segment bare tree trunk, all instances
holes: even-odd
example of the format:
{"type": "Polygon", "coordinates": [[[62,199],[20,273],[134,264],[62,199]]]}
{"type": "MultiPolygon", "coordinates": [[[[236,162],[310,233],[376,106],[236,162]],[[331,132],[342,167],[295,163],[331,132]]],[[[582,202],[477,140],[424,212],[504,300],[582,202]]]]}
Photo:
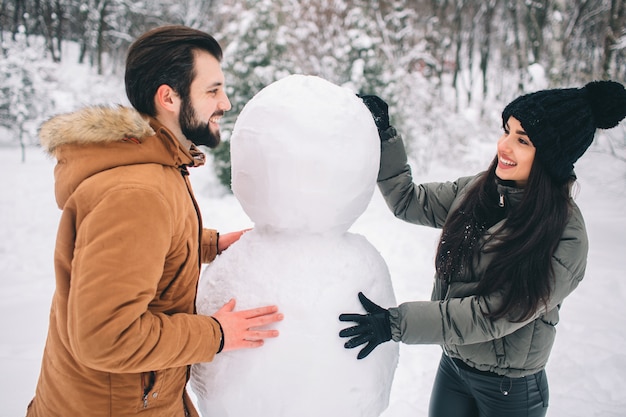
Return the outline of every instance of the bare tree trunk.
{"type": "Polygon", "coordinates": [[[492,35],[493,26],[492,23],[497,0],[488,0],[481,4],[484,9],[483,19],[484,23],[483,40],[480,44],[480,66],[482,77],[482,89],[483,99],[486,99],[488,94],[488,68],[490,56],[490,43],[492,35]]]}
{"type": "Polygon", "coordinates": [[[83,64],[86,56],[87,48],[87,43],[85,38],[83,38],[80,43],[80,49],[78,62],[79,64],[83,64]]]}
{"type": "Polygon", "coordinates": [[[99,5],[99,18],[97,30],[97,73],[102,76],[103,72],[103,65],[102,56],[104,52],[104,33],[106,25],[105,19],[107,14],[108,0],[103,0],[99,5]]]}
{"type": "Polygon", "coordinates": [[[3,43],[4,38],[3,34],[5,29],[3,23],[5,20],[5,14],[7,10],[7,0],[2,0],[0,3],[0,45],[4,44],[3,43]]]}
{"type": "Polygon", "coordinates": [[[24,21],[23,20],[23,15],[25,11],[25,0],[15,0],[15,4],[13,12],[13,26],[11,31],[12,33],[12,40],[15,41],[18,30],[20,20],[24,21]]]}
{"type": "Polygon", "coordinates": [[[65,11],[61,0],[56,0],[55,7],[57,19],[57,24],[55,33],[56,43],[56,48],[58,52],[59,62],[62,57],[62,43],[64,35],[63,24],[64,20],[64,15],[65,11]]]}
{"type": "MultiPolygon", "coordinates": [[[[474,65],[475,43],[475,25],[473,24],[466,30],[468,31],[467,50],[468,57],[467,58],[467,75],[468,73],[467,82],[467,103],[468,107],[471,104],[472,100],[474,73],[474,65]]],[[[470,16],[470,21],[474,21],[476,17],[475,13],[474,16],[470,16]]],[[[474,14],[474,9],[470,11],[474,14]]]]}
{"type": "Polygon", "coordinates": [[[585,10],[590,3],[590,0],[578,0],[576,6],[572,7],[573,15],[568,24],[566,28],[564,33],[562,46],[563,50],[563,55],[566,56],[567,54],[567,48],[568,42],[573,33],[575,28],[579,23],[583,15],[585,10]]]}
{"type": "Polygon", "coordinates": [[[604,51],[602,65],[602,79],[608,79],[612,78],[611,69],[611,64],[614,54],[614,48],[619,38],[623,34],[626,21],[626,0],[611,0],[611,5],[609,18],[604,39],[604,51]]]}
{"type": "Polygon", "coordinates": [[[517,4],[516,0],[507,0],[507,7],[511,15],[511,23],[513,30],[514,41],[516,57],[517,57],[517,67],[519,75],[518,84],[517,88],[520,93],[524,91],[524,85],[526,77],[525,75],[527,66],[526,63],[527,62],[520,38],[520,30],[518,21],[518,17],[516,5],[517,4]]]}
{"type": "Polygon", "coordinates": [[[88,49],[89,38],[90,39],[87,28],[87,24],[89,17],[89,12],[88,7],[79,7],[74,13],[73,17],[75,20],[75,26],[81,35],[79,43],[79,51],[78,64],[84,64],[88,49]]]}
{"type": "MultiPolygon", "coordinates": [[[[432,52],[431,53],[436,60],[436,64],[434,70],[436,76],[437,84],[441,87],[443,74],[445,70],[447,52],[450,47],[443,44],[439,38],[430,37],[429,43],[430,43],[432,52]]],[[[448,0],[431,0],[431,14],[439,25],[439,26],[443,26],[446,21],[447,10],[448,4],[448,0]]],[[[441,92],[443,90],[438,87],[437,91],[441,92]]],[[[441,33],[441,27],[440,29],[437,33],[441,33]]]]}
{"type": "Polygon", "coordinates": [[[61,59],[59,50],[57,48],[57,43],[55,40],[57,32],[56,26],[60,23],[57,19],[60,18],[56,14],[54,5],[51,2],[51,0],[46,0],[41,2],[37,2],[39,5],[38,10],[39,12],[38,19],[45,40],[46,46],[51,55],[53,62],[60,62],[61,59]]]}
{"type": "Polygon", "coordinates": [[[23,120],[20,124],[19,129],[19,143],[21,151],[21,162],[25,164],[26,158],[26,146],[24,138],[25,130],[23,126],[23,120]]]}
{"type": "Polygon", "coordinates": [[[539,62],[541,57],[544,46],[543,32],[546,24],[551,1],[549,0],[534,0],[534,1],[526,3],[527,11],[527,30],[529,42],[529,48],[532,53],[533,62],[539,62]]]}
{"type": "Polygon", "coordinates": [[[452,84],[456,92],[456,105],[455,111],[459,111],[460,106],[459,99],[460,86],[459,85],[459,75],[462,69],[461,62],[462,36],[462,17],[464,0],[457,0],[455,7],[452,31],[452,36],[454,40],[455,50],[455,59],[452,84]]]}

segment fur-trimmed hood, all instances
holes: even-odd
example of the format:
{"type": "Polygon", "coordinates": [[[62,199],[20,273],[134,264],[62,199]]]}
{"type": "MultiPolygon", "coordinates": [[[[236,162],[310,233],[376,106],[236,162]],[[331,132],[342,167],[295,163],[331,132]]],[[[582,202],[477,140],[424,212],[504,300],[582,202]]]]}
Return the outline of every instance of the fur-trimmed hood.
{"type": "Polygon", "coordinates": [[[132,108],[121,106],[114,107],[100,106],[96,106],[83,109],[76,112],[56,116],[41,125],[39,134],[41,144],[46,152],[54,156],[57,146],[67,144],[91,144],[113,142],[129,138],[143,138],[155,134],[148,119],[132,108]]]}
{"type": "Polygon", "coordinates": [[[112,107],[102,106],[95,106],[81,109],[75,112],[56,116],[42,124],[39,133],[41,143],[45,151],[57,159],[55,170],[55,192],[58,206],[62,208],[75,189],[86,179],[100,172],[122,166],[154,163],[170,167],[196,166],[204,163],[204,155],[194,147],[190,150],[185,148],[171,132],[157,120],[141,114],[132,108],[121,106],[112,107]]]}

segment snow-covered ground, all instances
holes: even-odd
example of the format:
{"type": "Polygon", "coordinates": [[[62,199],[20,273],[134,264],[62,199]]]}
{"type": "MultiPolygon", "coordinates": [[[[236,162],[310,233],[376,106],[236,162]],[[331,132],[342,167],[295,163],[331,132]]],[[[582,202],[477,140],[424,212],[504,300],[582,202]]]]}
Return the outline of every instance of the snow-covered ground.
{"type": "MultiPolygon", "coordinates": [[[[564,303],[557,338],[547,370],[550,383],[550,416],[613,417],[625,415],[626,399],[622,388],[626,385],[626,283],[624,276],[626,269],[626,174],[625,163],[602,153],[594,152],[592,148],[577,164],[580,186],[577,201],[586,219],[590,241],[590,252],[586,278],[579,287],[564,303]]],[[[0,386],[0,417],[22,416],[34,392],[47,329],[50,299],[54,289],[53,256],[56,228],[60,213],[55,203],[53,189],[53,162],[36,149],[28,149],[26,163],[20,163],[20,150],[0,148],[0,386]]],[[[398,302],[429,298],[433,270],[433,257],[439,231],[407,224],[394,219],[377,191],[368,209],[351,230],[366,236],[381,253],[389,265],[398,302]]],[[[400,360],[392,389],[391,404],[384,417],[426,416],[430,391],[441,350],[435,346],[402,346],[400,360]]],[[[206,226],[225,231],[237,230],[252,225],[234,197],[215,192],[208,166],[196,170],[192,177],[206,226]]],[[[442,164],[433,163],[430,174],[419,181],[451,180],[474,171],[444,169],[442,164]]]]}

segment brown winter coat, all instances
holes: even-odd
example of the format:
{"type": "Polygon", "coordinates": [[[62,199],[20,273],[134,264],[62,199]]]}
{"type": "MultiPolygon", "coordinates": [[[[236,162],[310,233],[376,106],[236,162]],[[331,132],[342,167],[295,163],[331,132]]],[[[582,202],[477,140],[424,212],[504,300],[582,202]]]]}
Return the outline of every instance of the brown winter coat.
{"type": "Polygon", "coordinates": [[[28,409],[28,417],[128,416],[139,413],[143,416],[198,416],[185,391],[189,364],[212,361],[218,349],[221,335],[218,324],[210,317],[196,315],[194,303],[201,262],[210,262],[216,255],[217,232],[202,228],[201,217],[190,186],[186,167],[203,163],[203,155],[195,149],[188,150],[163,126],[129,108],[93,107],[53,118],[42,126],[40,134],[43,147],[56,158],[55,187],[57,203],[62,210],[55,250],[56,289],[52,302],[48,335],[35,396],[28,409]]]}

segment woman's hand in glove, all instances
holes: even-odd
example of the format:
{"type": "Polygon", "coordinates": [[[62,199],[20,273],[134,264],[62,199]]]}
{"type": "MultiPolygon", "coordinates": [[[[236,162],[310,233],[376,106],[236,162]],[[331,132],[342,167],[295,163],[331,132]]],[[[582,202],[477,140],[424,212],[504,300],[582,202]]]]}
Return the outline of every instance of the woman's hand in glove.
{"type": "Polygon", "coordinates": [[[338,320],[346,322],[357,322],[356,326],[346,328],[340,331],[339,336],[352,338],[344,344],[345,348],[350,349],[367,344],[357,355],[357,359],[362,359],[367,356],[380,344],[391,340],[391,327],[389,315],[389,311],[377,305],[370,300],[360,291],[358,297],[367,314],[341,314],[338,320]]]}

